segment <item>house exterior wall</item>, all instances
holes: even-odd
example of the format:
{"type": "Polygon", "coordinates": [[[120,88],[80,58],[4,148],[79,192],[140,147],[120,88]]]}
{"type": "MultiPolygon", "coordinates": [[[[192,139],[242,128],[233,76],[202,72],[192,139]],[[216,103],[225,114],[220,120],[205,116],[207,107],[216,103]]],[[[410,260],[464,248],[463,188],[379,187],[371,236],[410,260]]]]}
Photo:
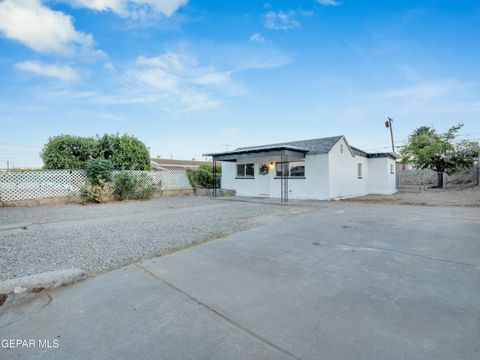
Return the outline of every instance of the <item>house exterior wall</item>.
{"type": "MultiPolygon", "coordinates": [[[[261,158],[236,162],[222,162],[222,166],[221,187],[227,189],[235,189],[237,196],[266,196],[262,192],[262,188],[261,181],[267,181],[269,185],[269,192],[268,196],[276,198],[281,198],[281,179],[276,177],[276,172],[275,163],[281,160],[278,158],[261,158]],[[236,164],[254,163],[254,179],[240,179],[236,178],[236,164]],[[259,169],[262,164],[269,164],[269,173],[266,175],[259,175],[259,169]],[[270,166],[270,162],[274,162],[274,167],[270,166]]],[[[293,199],[329,199],[329,193],[328,154],[321,154],[319,155],[307,155],[305,159],[305,178],[289,178],[288,182],[289,192],[289,197],[293,199]]]]}
{"type": "Polygon", "coordinates": [[[396,192],[396,177],[395,173],[396,171],[395,160],[386,157],[384,158],[370,158],[369,161],[370,182],[369,187],[369,193],[376,194],[392,194],[396,192]],[[393,174],[391,171],[391,165],[393,165],[393,174]]]}
{"type": "Polygon", "coordinates": [[[236,191],[236,195],[241,196],[257,196],[257,191],[258,187],[257,183],[258,171],[258,162],[255,166],[255,179],[236,179],[236,165],[243,163],[251,163],[251,161],[245,161],[243,162],[222,162],[221,187],[227,189],[233,189],[236,191]]]}
{"type": "MultiPolygon", "coordinates": [[[[328,154],[321,154],[317,155],[307,155],[305,158],[305,178],[288,178],[289,198],[294,199],[310,199],[323,200],[329,198],[329,193],[328,154]]],[[[271,176],[271,197],[280,198],[281,196],[281,178],[276,178],[275,169],[268,174],[271,176]]]]}
{"type": "Polygon", "coordinates": [[[347,144],[344,139],[342,139],[333,146],[328,155],[329,157],[329,170],[330,176],[329,180],[330,186],[330,198],[336,198],[358,196],[365,195],[368,193],[369,173],[369,163],[367,158],[360,156],[354,156],[349,149],[347,144]],[[358,163],[362,164],[362,177],[358,178],[358,163]],[[343,146],[343,154],[341,150],[343,146]]]}

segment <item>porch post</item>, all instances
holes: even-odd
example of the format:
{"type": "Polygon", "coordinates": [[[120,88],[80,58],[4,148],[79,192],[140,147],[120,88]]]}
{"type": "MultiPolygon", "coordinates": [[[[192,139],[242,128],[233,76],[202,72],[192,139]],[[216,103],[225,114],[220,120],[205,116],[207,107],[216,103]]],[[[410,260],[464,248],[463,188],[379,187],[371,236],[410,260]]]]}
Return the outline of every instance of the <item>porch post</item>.
{"type": "Polygon", "coordinates": [[[217,197],[216,184],[216,164],[215,157],[212,156],[212,166],[213,178],[212,195],[213,197],[217,197]]]}
{"type": "Polygon", "coordinates": [[[286,174],[286,170],[288,173],[288,157],[285,153],[285,150],[281,156],[281,178],[280,176],[281,182],[281,203],[288,203],[288,174],[286,174]]]}
{"type": "Polygon", "coordinates": [[[288,203],[289,189],[289,170],[288,155],[285,155],[285,167],[286,173],[284,189],[285,193],[284,197],[285,203],[288,203]]]}

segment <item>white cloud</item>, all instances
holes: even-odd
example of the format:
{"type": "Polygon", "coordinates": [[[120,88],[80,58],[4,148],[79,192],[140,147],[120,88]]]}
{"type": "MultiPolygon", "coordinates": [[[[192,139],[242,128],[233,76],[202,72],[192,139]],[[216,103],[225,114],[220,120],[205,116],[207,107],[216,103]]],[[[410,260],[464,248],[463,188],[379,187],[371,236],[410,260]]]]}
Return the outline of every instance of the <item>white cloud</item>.
{"type": "Polygon", "coordinates": [[[105,64],[104,62],[104,68],[107,70],[111,71],[115,69],[114,65],[110,62],[106,62],[105,64]]]}
{"type": "Polygon", "coordinates": [[[230,69],[218,69],[210,65],[204,65],[195,57],[183,52],[173,52],[169,51],[154,57],[138,56],[134,67],[127,70],[125,76],[129,82],[125,87],[125,93],[118,95],[105,97],[99,100],[105,103],[161,103],[168,110],[183,112],[210,109],[220,105],[229,97],[236,96],[246,93],[243,85],[234,81],[233,74],[243,71],[258,69],[269,69],[282,66],[292,61],[290,57],[267,51],[263,56],[251,53],[242,60],[241,64],[225,66],[230,69]]]}
{"type": "Polygon", "coordinates": [[[478,113],[480,101],[479,93],[480,87],[479,83],[452,78],[440,79],[422,80],[406,85],[367,94],[362,98],[363,105],[368,107],[385,108],[385,112],[390,112],[393,108],[397,115],[407,118],[414,116],[440,114],[443,116],[446,114],[473,113],[478,113]]]}
{"type": "Polygon", "coordinates": [[[48,77],[52,77],[68,81],[74,81],[80,79],[78,72],[68,65],[48,64],[38,61],[26,61],[15,64],[15,68],[24,71],[33,73],[37,75],[48,77]]]}
{"type": "Polygon", "coordinates": [[[336,6],[340,5],[340,2],[337,0],[317,0],[317,1],[320,5],[329,6],[336,6]]]}
{"type": "MultiPolygon", "coordinates": [[[[254,47],[250,46],[240,51],[236,47],[234,52],[230,53],[224,49],[216,49],[221,54],[221,58],[215,57],[215,66],[210,64],[210,60],[205,65],[194,56],[182,50],[178,51],[168,51],[156,56],[138,56],[133,63],[126,65],[106,63],[102,64],[109,72],[105,83],[97,83],[94,89],[79,90],[71,87],[59,87],[47,88],[41,86],[34,90],[35,96],[45,101],[70,101],[84,104],[89,103],[106,105],[129,104],[140,104],[162,108],[165,111],[176,113],[210,109],[220,106],[233,97],[246,94],[246,89],[242,83],[235,80],[234,75],[244,71],[270,69],[282,66],[291,62],[292,58],[282,53],[263,47],[254,47]]],[[[69,75],[61,75],[58,68],[53,69],[34,62],[24,62],[27,64],[17,64],[18,69],[34,72],[38,74],[69,78],[69,75]]],[[[204,59],[212,58],[206,55],[204,59]]]]}
{"type": "MultiPolygon", "coordinates": [[[[184,69],[184,64],[187,60],[185,56],[181,60],[181,56],[176,53],[168,52],[156,57],[152,57],[148,58],[140,55],[137,59],[137,65],[147,65],[151,66],[156,67],[170,71],[178,71],[184,69]]],[[[188,60],[191,62],[191,59],[188,60]]]]}
{"type": "Polygon", "coordinates": [[[59,11],[55,11],[44,6],[40,0],[4,0],[0,5],[0,31],[5,37],[16,40],[22,43],[36,51],[42,53],[50,53],[73,54],[75,47],[91,47],[93,43],[92,36],[75,30],[71,17],[59,11]]]}
{"type": "Polygon", "coordinates": [[[112,105],[117,104],[154,104],[169,112],[184,112],[211,109],[219,106],[230,97],[244,94],[246,90],[242,84],[234,80],[234,74],[242,71],[253,70],[270,69],[282,66],[291,62],[292,58],[276,52],[264,50],[261,55],[250,52],[235,56],[231,54],[235,59],[242,58],[240,65],[236,60],[234,64],[224,64],[224,69],[219,69],[210,65],[203,65],[196,57],[184,52],[175,52],[169,51],[154,57],[138,56],[134,65],[127,69],[117,74],[117,78],[123,79],[121,86],[117,87],[115,91],[102,95],[95,95],[91,100],[97,103],[112,105]]]}
{"type": "Polygon", "coordinates": [[[296,13],[295,11],[290,11],[286,12],[282,11],[277,12],[273,11],[269,11],[265,16],[265,27],[272,30],[288,30],[301,27],[301,26],[298,20],[295,19],[296,13]]]}
{"type": "Polygon", "coordinates": [[[91,100],[97,103],[110,105],[117,104],[155,104],[161,106],[164,110],[174,112],[185,112],[209,109],[219,106],[223,97],[238,94],[238,87],[232,79],[229,71],[219,71],[210,66],[201,66],[196,58],[183,53],[167,52],[155,57],[138,56],[134,66],[118,74],[119,78],[124,80],[114,93],[102,95],[94,94],[91,100]]]}
{"type": "Polygon", "coordinates": [[[373,95],[383,98],[407,98],[419,100],[441,99],[441,98],[460,91],[466,87],[466,85],[456,80],[438,80],[436,81],[427,81],[408,86],[393,89],[385,90],[381,92],[374,93],[373,95]]]}
{"type": "Polygon", "coordinates": [[[255,33],[250,36],[250,40],[255,42],[261,44],[265,42],[265,38],[259,33],[255,33]]]}
{"type": "Polygon", "coordinates": [[[147,98],[156,101],[161,97],[172,105],[177,104],[181,111],[202,110],[218,106],[220,102],[213,97],[220,97],[226,93],[234,93],[235,85],[230,76],[230,72],[219,71],[210,66],[201,66],[195,57],[179,53],[167,52],[155,57],[138,56],[137,61],[137,66],[127,72],[128,78],[134,80],[139,85],[148,87],[143,89],[147,98]]]}
{"type": "Polygon", "coordinates": [[[202,85],[220,85],[229,83],[231,81],[230,77],[230,73],[226,72],[207,72],[206,74],[200,75],[196,78],[195,83],[202,85]]]}
{"type": "Polygon", "coordinates": [[[284,66],[289,64],[295,60],[291,55],[280,52],[272,51],[265,51],[265,52],[261,54],[257,54],[253,53],[244,59],[236,66],[236,70],[240,71],[247,70],[261,70],[272,69],[284,66]]]}
{"type": "Polygon", "coordinates": [[[76,7],[82,7],[91,9],[97,11],[111,11],[122,17],[144,17],[148,15],[152,15],[160,14],[169,17],[175,13],[179,8],[187,4],[189,0],[60,0],[76,7]]]}
{"type": "Polygon", "coordinates": [[[178,93],[180,80],[177,76],[164,70],[160,68],[153,67],[151,68],[147,68],[137,69],[133,70],[128,73],[131,78],[135,79],[144,84],[146,84],[153,88],[171,93],[178,93]]]}

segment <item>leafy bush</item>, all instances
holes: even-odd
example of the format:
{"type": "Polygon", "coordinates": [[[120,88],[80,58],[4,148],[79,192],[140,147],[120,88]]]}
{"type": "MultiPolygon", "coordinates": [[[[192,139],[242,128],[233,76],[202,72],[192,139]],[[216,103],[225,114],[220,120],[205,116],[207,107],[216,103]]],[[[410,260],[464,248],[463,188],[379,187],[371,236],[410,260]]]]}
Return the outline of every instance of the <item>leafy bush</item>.
{"type": "Polygon", "coordinates": [[[113,166],[111,161],[100,158],[90,160],[86,162],[85,171],[88,182],[92,185],[97,185],[101,182],[111,182],[112,178],[112,174],[113,166]]]}
{"type": "Polygon", "coordinates": [[[213,176],[212,172],[208,169],[199,167],[195,172],[195,183],[199,186],[205,188],[212,188],[213,186],[213,176]]]}
{"type": "Polygon", "coordinates": [[[194,180],[195,171],[192,169],[186,169],[186,171],[187,177],[192,188],[195,188],[195,178],[194,180]]]}
{"type": "Polygon", "coordinates": [[[89,137],[84,137],[68,135],[59,135],[50,138],[41,151],[40,156],[43,160],[45,169],[79,169],[84,168],[86,161],[98,157],[98,142],[95,138],[89,137]]]}
{"type": "Polygon", "coordinates": [[[136,176],[128,172],[122,172],[114,177],[114,193],[117,199],[121,200],[132,199],[147,199],[151,198],[156,191],[157,191],[158,187],[144,172],[136,176]]]}
{"type": "MultiPolygon", "coordinates": [[[[187,175],[189,180],[192,187],[213,188],[214,180],[213,167],[209,165],[201,165],[196,169],[187,169],[187,175]]],[[[221,168],[217,166],[216,171],[216,176],[215,181],[218,188],[220,184],[221,168]]]]}
{"type": "Polygon", "coordinates": [[[138,199],[147,199],[151,198],[156,191],[157,191],[158,187],[151,179],[151,178],[146,175],[148,174],[143,173],[138,176],[137,181],[135,194],[135,198],[138,199]]]}
{"type": "Polygon", "coordinates": [[[115,194],[116,198],[120,200],[124,200],[132,198],[135,192],[136,186],[136,177],[131,174],[127,172],[122,172],[114,177],[114,182],[115,194]]]}
{"type": "Polygon", "coordinates": [[[132,170],[150,170],[151,166],[150,161],[150,155],[148,149],[145,144],[133,136],[115,134],[106,134],[99,138],[98,139],[98,150],[101,157],[111,160],[115,169],[132,170]]]}
{"type": "Polygon", "coordinates": [[[112,201],[114,198],[114,187],[112,183],[99,179],[97,183],[95,184],[88,183],[80,189],[80,196],[83,203],[90,202],[102,203],[112,201]]]}

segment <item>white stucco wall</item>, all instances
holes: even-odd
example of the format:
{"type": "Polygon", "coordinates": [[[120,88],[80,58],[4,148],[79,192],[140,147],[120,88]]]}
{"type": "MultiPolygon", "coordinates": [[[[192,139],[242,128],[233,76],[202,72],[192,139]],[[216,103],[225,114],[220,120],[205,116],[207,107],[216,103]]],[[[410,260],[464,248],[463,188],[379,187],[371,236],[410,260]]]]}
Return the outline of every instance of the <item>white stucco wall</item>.
{"type": "MultiPolygon", "coordinates": [[[[305,158],[305,179],[288,178],[289,199],[312,199],[323,200],[329,198],[328,163],[328,154],[321,154],[317,155],[307,155],[305,158]]],[[[281,180],[275,176],[275,170],[269,174],[271,177],[271,196],[277,198],[281,197],[281,180]]]]}
{"type": "Polygon", "coordinates": [[[360,156],[354,156],[350,151],[344,139],[341,139],[330,151],[328,155],[329,159],[329,167],[330,179],[329,177],[330,198],[336,198],[358,196],[364,195],[368,193],[369,183],[368,159],[360,156]],[[362,178],[358,179],[357,169],[358,163],[362,163],[362,178]],[[340,151],[343,144],[343,153],[340,151]]]}
{"type": "Polygon", "coordinates": [[[250,163],[253,161],[245,161],[243,162],[222,162],[222,166],[221,187],[225,189],[233,189],[236,191],[236,195],[241,196],[258,196],[257,192],[258,186],[256,180],[258,176],[258,164],[255,164],[255,179],[236,179],[237,164],[246,163],[250,163]]]}
{"type": "MultiPolygon", "coordinates": [[[[276,158],[261,158],[248,161],[230,162],[222,162],[222,170],[221,187],[227,189],[235,189],[238,196],[265,196],[261,191],[261,186],[260,181],[268,180],[269,186],[269,196],[277,198],[281,197],[281,180],[276,177],[276,170],[275,165],[269,169],[268,175],[259,175],[259,168],[261,164],[270,164],[273,160],[274,164],[280,159],[276,158]],[[255,175],[255,179],[236,179],[236,165],[243,163],[254,163],[255,175]]],[[[320,155],[307,155],[305,159],[305,179],[301,178],[289,178],[288,182],[289,192],[289,198],[296,199],[328,199],[329,195],[328,186],[329,186],[328,173],[328,154],[322,154],[320,155]]]]}
{"type": "Polygon", "coordinates": [[[392,194],[396,192],[396,177],[395,173],[396,171],[395,160],[388,158],[369,158],[369,168],[370,176],[369,193],[376,194],[392,194]],[[393,173],[392,175],[390,167],[393,164],[393,173]]]}

